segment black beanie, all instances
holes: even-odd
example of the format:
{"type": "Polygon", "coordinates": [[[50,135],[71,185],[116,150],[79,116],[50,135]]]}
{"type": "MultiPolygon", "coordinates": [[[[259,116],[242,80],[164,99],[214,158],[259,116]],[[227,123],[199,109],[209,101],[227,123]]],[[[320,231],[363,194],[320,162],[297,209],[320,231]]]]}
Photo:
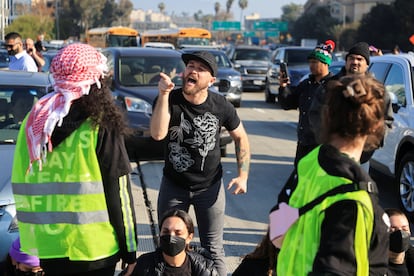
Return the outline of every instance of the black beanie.
{"type": "Polygon", "coordinates": [[[370,56],[369,45],[365,42],[358,42],[351,47],[346,56],[345,59],[351,54],[359,55],[363,56],[366,60],[366,61],[369,66],[370,60],[370,56]]]}

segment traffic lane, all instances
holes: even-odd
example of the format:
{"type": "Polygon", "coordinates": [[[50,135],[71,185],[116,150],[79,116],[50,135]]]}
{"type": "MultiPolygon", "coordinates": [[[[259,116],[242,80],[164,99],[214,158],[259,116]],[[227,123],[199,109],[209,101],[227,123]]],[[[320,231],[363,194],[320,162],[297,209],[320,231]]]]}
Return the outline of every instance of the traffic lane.
{"type": "MultiPolygon", "coordinates": [[[[279,192],[289,175],[292,169],[294,156],[296,148],[296,123],[298,116],[297,110],[287,111],[281,110],[278,105],[265,103],[263,93],[257,93],[243,93],[243,105],[237,111],[243,123],[249,138],[251,153],[251,158],[248,185],[248,190],[246,194],[234,196],[230,194],[227,195],[226,215],[244,220],[267,224],[269,210],[275,203],[279,192]]],[[[232,144],[227,147],[228,156],[222,159],[224,175],[223,178],[225,185],[233,178],[237,176],[237,167],[235,161],[234,145],[232,144]]]]}
{"type": "MultiPolygon", "coordinates": [[[[251,153],[251,159],[247,193],[242,195],[236,195],[226,192],[226,201],[224,235],[224,246],[226,254],[226,261],[229,271],[233,271],[240,261],[241,257],[253,251],[267,231],[269,210],[273,207],[277,200],[278,195],[293,167],[293,161],[296,148],[296,125],[298,114],[296,110],[288,111],[281,110],[278,105],[265,103],[263,93],[243,93],[242,106],[237,111],[243,123],[249,138],[251,153]]],[[[224,186],[226,186],[233,177],[237,176],[237,167],[233,143],[227,147],[228,157],[222,158],[224,186]]]]}

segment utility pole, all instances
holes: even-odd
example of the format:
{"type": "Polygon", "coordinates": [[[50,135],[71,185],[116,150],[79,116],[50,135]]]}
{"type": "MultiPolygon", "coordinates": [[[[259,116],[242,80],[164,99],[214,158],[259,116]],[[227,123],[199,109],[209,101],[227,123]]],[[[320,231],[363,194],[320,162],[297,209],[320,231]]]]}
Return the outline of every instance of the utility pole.
{"type": "Polygon", "coordinates": [[[5,28],[6,28],[8,24],[9,10],[8,0],[1,0],[0,5],[1,5],[0,9],[1,8],[0,14],[1,18],[0,24],[1,40],[4,40],[5,34],[5,28]]]}
{"type": "Polygon", "coordinates": [[[56,23],[55,29],[56,27],[56,39],[59,40],[60,38],[60,33],[59,16],[59,0],[55,0],[55,18],[56,22],[55,25],[56,23]]]}

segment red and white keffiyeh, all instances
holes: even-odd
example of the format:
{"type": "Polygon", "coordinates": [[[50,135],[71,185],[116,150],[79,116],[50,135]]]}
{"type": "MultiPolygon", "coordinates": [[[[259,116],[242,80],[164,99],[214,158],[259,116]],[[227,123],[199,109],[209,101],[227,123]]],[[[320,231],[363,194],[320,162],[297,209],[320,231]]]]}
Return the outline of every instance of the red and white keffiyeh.
{"type": "Polygon", "coordinates": [[[60,50],[57,55],[53,58],[50,68],[52,74],[55,82],[54,87],[54,92],[48,94],[43,97],[35,104],[30,113],[27,122],[25,130],[30,158],[30,163],[29,170],[31,170],[33,162],[39,161],[39,170],[42,170],[42,161],[45,159],[47,151],[51,152],[53,148],[51,141],[51,136],[56,125],[61,126],[63,118],[68,114],[71,105],[73,101],[89,93],[90,86],[96,83],[100,89],[100,83],[99,79],[107,72],[106,57],[104,56],[91,46],[86,44],[77,43],[71,44],[60,50]]]}

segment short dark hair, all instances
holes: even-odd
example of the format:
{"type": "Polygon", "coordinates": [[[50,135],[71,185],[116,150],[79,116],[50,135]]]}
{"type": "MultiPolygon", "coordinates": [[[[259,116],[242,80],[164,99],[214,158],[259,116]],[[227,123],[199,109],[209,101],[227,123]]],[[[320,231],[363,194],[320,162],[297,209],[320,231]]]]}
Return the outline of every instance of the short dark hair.
{"type": "Polygon", "coordinates": [[[404,216],[406,216],[404,212],[397,208],[388,208],[384,210],[385,212],[389,217],[397,215],[404,216]]]}
{"type": "Polygon", "coordinates": [[[189,214],[186,212],[182,210],[178,209],[172,209],[168,210],[163,214],[162,218],[159,223],[159,228],[161,231],[162,225],[167,218],[172,217],[177,217],[181,219],[184,223],[185,224],[189,234],[193,234],[194,232],[194,226],[193,221],[189,214]]]}
{"type": "Polygon", "coordinates": [[[18,39],[16,38],[22,39],[21,35],[19,33],[15,32],[11,32],[9,33],[5,36],[5,40],[14,39],[18,39]]]}

